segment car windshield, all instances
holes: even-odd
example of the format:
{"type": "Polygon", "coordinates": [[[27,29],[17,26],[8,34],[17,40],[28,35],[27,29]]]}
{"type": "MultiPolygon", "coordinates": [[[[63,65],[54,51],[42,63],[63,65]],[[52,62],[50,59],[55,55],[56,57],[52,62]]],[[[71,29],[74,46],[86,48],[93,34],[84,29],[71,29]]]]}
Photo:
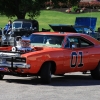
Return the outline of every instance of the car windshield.
{"type": "Polygon", "coordinates": [[[36,34],[32,34],[30,38],[31,47],[32,46],[44,46],[53,47],[60,48],[62,46],[62,42],[64,38],[64,36],[60,36],[50,35],[44,35],[36,34]]]}
{"type": "Polygon", "coordinates": [[[29,29],[33,26],[32,25],[30,22],[22,22],[24,23],[20,22],[14,22],[12,26],[12,27],[16,29],[17,28],[24,28],[29,29]]]}
{"type": "Polygon", "coordinates": [[[13,22],[12,28],[21,28],[22,27],[22,23],[18,22],[14,23],[13,22]]]}

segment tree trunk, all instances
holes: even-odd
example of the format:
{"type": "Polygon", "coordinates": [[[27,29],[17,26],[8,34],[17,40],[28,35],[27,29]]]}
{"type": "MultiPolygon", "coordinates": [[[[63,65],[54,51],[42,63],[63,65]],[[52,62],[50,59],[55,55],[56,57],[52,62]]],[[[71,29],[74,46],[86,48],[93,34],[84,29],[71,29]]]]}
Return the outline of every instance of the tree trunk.
{"type": "Polygon", "coordinates": [[[17,17],[17,19],[25,19],[25,17],[26,13],[20,13],[16,15],[17,17]]]}

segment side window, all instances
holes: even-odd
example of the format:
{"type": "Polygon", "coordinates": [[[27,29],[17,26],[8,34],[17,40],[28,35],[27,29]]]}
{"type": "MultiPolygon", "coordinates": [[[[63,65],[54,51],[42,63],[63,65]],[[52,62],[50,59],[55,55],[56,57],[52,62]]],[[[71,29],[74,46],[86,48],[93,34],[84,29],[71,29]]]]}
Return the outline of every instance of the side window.
{"type": "Polygon", "coordinates": [[[76,48],[87,47],[94,46],[94,44],[88,40],[82,37],[74,36],[75,37],[71,36],[69,38],[68,36],[66,43],[65,48],[76,48]]]}
{"type": "Polygon", "coordinates": [[[79,46],[79,39],[76,37],[68,37],[66,43],[65,48],[78,48],[79,46]]]}
{"type": "Polygon", "coordinates": [[[87,40],[82,38],[80,38],[80,47],[87,47],[95,45],[94,44],[87,40]]]}
{"type": "Polygon", "coordinates": [[[30,29],[32,26],[30,22],[25,22],[22,24],[22,28],[30,29]]]}
{"type": "Polygon", "coordinates": [[[78,48],[79,46],[79,39],[76,37],[71,37],[69,38],[70,44],[70,48],[78,48]]]}

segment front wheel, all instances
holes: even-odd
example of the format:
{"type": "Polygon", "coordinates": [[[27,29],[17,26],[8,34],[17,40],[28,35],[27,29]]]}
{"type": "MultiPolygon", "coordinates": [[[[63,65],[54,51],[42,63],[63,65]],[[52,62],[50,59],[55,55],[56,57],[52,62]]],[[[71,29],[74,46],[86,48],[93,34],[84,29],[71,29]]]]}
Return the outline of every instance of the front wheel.
{"type": "Polygon", "coordinates": [[[95,79],[99,80],[100,78],[100,61],[97,66],[94,70],[91,70],[91,76],[95,79]]]}
{"type": "Polygon", "coordinates": [[[48,85],[51,81],[51,63],[47,62],[49,63],[45,63],[42,67],[40,73],[40,75],[42,83],[47,83],[48,85]]]}
{"type": "Polygon", "coordinates": [[[3,74],[0,74],[0,80],[2,80],[4,76],[3,74]]]}

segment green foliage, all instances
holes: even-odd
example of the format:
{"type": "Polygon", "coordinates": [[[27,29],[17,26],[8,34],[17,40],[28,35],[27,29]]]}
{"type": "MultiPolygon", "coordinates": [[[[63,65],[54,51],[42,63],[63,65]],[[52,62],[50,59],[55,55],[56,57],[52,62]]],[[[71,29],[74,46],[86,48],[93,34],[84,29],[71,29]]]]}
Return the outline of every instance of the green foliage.
{"type": "Polygon", "coordinates": [[[7,15],[5,16],[10,17],[17,16],[18,19],[24,19],[26,14],[27,12],[29,16],[29,18],[34,18],[32,17],[36,16],[40,14],[41,4],[45,2],[45,0],[0,0],[0,13],[3,15],[7,15]]]}
{"type": "Polygon", "coordinates": [[[72,8],[72,12],[76,12],[78,8],[78,6],[73,6],[72,8]]]}
{"type": "MultiPolygon", "coordinates": [[[[41,5],[43,5],[45,2],[50,1],[50,0],[0,0],[0,14],[2,15],[6,15],[8,17],[15,17],[15,16],[19,19],[24,19],[26,15],[27,13],[28,15],[28,17],[32,19],[36,16],[40,15],[41,5]]],[[[55,5],[56,4],[58,4],[58,2],[69,3],[70,1],[71,5],[77,4],[78,1],[81,1],[79,0],[51,0],[55,5]]]]}
{"type": "MultiPolygon", "coordinates": [[[[54,7],[59,7],[59,2],[63,3],[67,5],[69,7],[73,6],[78,5],[78,3],[82,0],[51,0],[52,2],[54,5],[54,7]]],[[[49,0],[47,0],[49,1],[51,1],[49,0]]]]}
{"type": "Polygon", "coordinates": [[[74,25],[75,23],[76,16],[77,17],[97,17],[96,29],[96,31],[99,26],[100,28],[100,12],[92,12],[82,13],[76,14],[78,13],[74,14],[76,13],[73,14],[60,12],[56,11],[48,10],[43,10],[42,9],[41,14],[38,18],[37,16],[37,19],[39,23],[40,30],[43,28],[50,29],[49,24],[65,24],[74,25]]]}
{"type": "Polygon", "coordinates": [[[68,0],[68,2],[72,5],[70,6],[74,6],[78,5],[78,3],[82,0],[68,0]]]}
{"type": "MultiPolygon", "coordinates": [[[[48,10],[42,10],[40,16],[39,16],[35,19],[38,20],[39,24],[39,28],[41,32],[42,28],[50,29],[49,24],[65,24],[74,25],[76,17],[97,17],[96,31],[98,28],[99,26],[100,28],[100,12],[92,12],[82,13],[76,14],[78,13],[74,14],[66,13],[56,11],[48,10]]],[[[0,16],[0,27],[2,27],[3,28],[8,21],[9,19],[5,16],[0,16]]],[[[17,18],[15,17],[12,19],[11,18],[12,21],[17,18]]],[[[28,18],[28,16],[25,17],[28,18]]]]}

